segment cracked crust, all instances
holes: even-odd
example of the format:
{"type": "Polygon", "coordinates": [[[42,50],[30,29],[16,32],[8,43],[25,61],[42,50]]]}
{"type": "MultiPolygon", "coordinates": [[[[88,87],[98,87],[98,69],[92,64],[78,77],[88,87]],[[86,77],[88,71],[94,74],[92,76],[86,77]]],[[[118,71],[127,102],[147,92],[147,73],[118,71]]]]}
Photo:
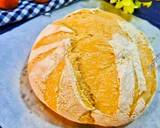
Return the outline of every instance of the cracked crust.
{"type": "Polygon", "coordinates": [[[133,26],[118,16],[101,10],[82,9],[71,14],[47,26],[41,33],[34,44],[29,57],[28,66],[29,80],[32,88],[37,97],[47,106],[54,111],[64,117],[75,122],[87,124],[94,124],[104,126],[119,126],[128,123],[136,118],[141,114],[142,114],[147,107],[156,91],[156,69],[154,64],[153,69],[149,69],[149,65],[151,64],[154,57],[154,54],[147,40],[142,33],[133,26]]]}

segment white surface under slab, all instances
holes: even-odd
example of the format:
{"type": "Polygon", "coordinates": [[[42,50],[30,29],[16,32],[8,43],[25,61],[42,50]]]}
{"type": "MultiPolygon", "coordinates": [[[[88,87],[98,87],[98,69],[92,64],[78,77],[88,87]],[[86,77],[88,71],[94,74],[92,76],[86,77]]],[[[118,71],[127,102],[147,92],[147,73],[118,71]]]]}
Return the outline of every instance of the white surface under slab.
{"type": "MultiPolygon", "coordinates": [[[[24,104],[20,94],[20,86],[19,82],[20,74],[28,55],[34,41],[42,29],[48,24],[57,19],[61,18],[70,12],[79,9],[83,7],[83,2],[78,2],[62,9],[57,10],[52,13],[51,17],[44,16],[40,16],[29,21],[23,24],[12,30],[0,35],[0,125],[4,128],[52,128],[59,127],[51,124],[40,118],[35,114],[29,112],[28,108],[24,104]]],[[[151,105],[147,111],[137,120],[125,127],[128,128],[160,128],[160,87],[151,105]]],[[[160,31],[156,28],[147,22],[143,20],[138,18],[134,18],[132,22],[134,24],[147,35],[156,53],[160,52],[160,31]]],[[[160,73],[158,77],[160,78],[160,73]]]]}

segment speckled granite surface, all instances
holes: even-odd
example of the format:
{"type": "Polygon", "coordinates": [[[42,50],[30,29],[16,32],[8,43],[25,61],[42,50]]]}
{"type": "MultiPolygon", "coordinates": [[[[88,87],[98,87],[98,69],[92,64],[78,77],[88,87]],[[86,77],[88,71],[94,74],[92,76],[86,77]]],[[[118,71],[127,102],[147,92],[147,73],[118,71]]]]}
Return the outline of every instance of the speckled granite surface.
{"type": "MultiPolygon", "coordinates": [[[[54,12],[51,17],[43,16],[34,19],[29,21],[18,27],[8,32],[7,32],[0,36],[0,126],[3,128],[53,128],[60,127],[46,121],[38,116],[34,113],[30,113],[30,111],[22,100],[20,92],[20,82],[19,80],[21,73],[23,67],[33,43],[35,39],[38,35],[41,30],[48,24],[57,19],[62,17],[68,13],[83,7],[83,3],[81,1],[70,6],[54,12]]],[[[153,101],[151,105],[143,115],[138,119],[132,123],[125,127],[128,128],[160,128],[160,88],[159,88],[153,101]]],[[[147,22],[138,18],[133,18],[132,23],[134,24],[146,34],[150,41],[156,53],[160,52],[160,30],[159,30],[147,22]]],[[[159,79],[160,78],[160,74],[158,74],[159,79]]]]}

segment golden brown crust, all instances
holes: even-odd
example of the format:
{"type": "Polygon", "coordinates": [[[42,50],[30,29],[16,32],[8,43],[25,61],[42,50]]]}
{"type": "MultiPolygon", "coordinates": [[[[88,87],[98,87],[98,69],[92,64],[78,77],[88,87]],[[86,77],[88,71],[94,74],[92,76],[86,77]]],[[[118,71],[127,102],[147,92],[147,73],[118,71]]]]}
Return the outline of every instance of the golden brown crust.
{"type": "Polygon", "coordinates": [[[82,9],[71,14],[62,19],[55,22],[48,26],[40,35],[33,46],[28,63],[29,81],[37,97],[45,104],[54,111],[67,119],[80,123],[101,125],[102,126],[116,126],[123,125],[131,121],[143,112],[150,102],[156,90],[156,70],[154,64],[151,70],[148,67],[152,62],[154,55],[145,37],[134,27],[118,16],[101,10],[96,10],[82,9]]]}

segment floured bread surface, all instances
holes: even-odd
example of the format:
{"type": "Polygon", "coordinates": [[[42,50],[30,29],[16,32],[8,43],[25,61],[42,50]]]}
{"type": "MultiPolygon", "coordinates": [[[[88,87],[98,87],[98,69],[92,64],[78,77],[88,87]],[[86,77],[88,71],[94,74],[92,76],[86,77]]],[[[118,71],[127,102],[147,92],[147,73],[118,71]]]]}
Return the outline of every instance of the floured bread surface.
{"type": "Polygon", "coordinates": [[[82,9],[71,14],[47,26],[40,34],[32,48],[28,62],[28,68],[29,80],[35,94],[44,104],[57,113],[70,120],[75,122],[87,124],[94,124],[104,126],[117,126],[126,124],[133,120],[141,114],[149,104],[156,90],[156,69],[152,62],[154,58],[153,52],[147,40],[142,33],[129,23],[118,16],[98,9],[92,10],[86,9],[82,9]]]}

